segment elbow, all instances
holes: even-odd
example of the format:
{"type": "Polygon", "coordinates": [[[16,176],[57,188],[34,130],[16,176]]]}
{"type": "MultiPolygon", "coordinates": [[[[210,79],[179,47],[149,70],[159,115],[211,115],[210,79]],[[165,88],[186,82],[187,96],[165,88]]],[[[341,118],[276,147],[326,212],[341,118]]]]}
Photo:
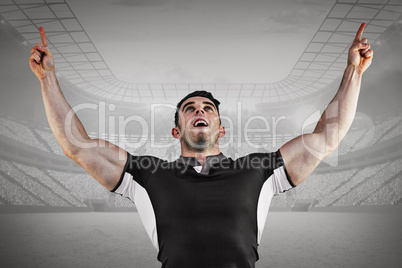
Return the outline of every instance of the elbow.
{"type": "Polygon", "coordinates": [[[69,144],[68,145],[62,146],[63,151],[66,156],[75,161],[82,150],[85,146],[69,144]]]}
{"type": "Polygon", "coordinates": [[[335,133],[330,133],[326,131],[321,131],[323,132],[315,133],[319,139],[319,145],[317,145],[317,148],[322,148],[318,150],[316,150],[323,153],[324,158],[331,154],[334,151],[339,147],[340,141],[339,136],[335,133]]]}
{"type": "Polygon", "coordinates": [[[336,150],[339,146],[341,140],[338,134],[340,133],[333,131],[331,132],[326,132],[325,142],[326,148],[326,150],[328,153],[329,154],[336,150]]]}
{"type": "Polygon", "coordinates": [[[326,126],[323,130],[319,132],[326,147],[326,151],[328,155],[334,151],[338,148],[342,139],[344,135],[341,133],[343,133],[342,129],[340,129],[338,124],[332,124],[330,125],[326,125],[326,126]]]}
{"type": "Polygon", "coordinates": [[[340,143],[340,140],[336,139],[328,139],[326,143],[326,151],[328,152],[328,156],[330,154],[338,148],[340,143]]]}
{"type": "Polygon", "coordinates": [[[70,143],[66,146],[62,146],[63,151],[66,156],[70,158],[76,162],[78,161],[78,159],[86,149],[89,149],[94,148],[98,146],[98,144],[97,140],[94,140],[90,138],[82,141],[76,141],[76,143],[70,143]]]}
{"type": "Polygon", "coordinates": [[[75,148],[70,148],[62,147],[64,154],[71,159],[75,161],[75,159],[76,159],[79,152],[80,151],[75,148]]]}
{"type": "Polygon", "coordinates": [[[346,132],[342,131],[342,129],[338,129],[340,130],[335,132],[336,133],[331,133],[331,135],[328,135],[327,139],[326,140],[326,144],[329,151],[332,152],[336,150],[339,146],[341,142],[346,135],[346,132]]]}

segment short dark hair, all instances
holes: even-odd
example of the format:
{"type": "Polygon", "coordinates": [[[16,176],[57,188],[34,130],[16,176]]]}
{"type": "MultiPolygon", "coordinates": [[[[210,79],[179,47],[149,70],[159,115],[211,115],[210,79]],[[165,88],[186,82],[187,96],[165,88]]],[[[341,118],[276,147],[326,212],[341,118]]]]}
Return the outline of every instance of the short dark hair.
{"type": "Polygon", "coordinates": [[[194,91],[183,98],[177,105],[175,115],[175,126],[177,127],[179,123],[179,111],[182,104],[188,99],[194,97],[202,97],[207,98],[211,100],[215,106],[219,116],[219,108],[220,102],[216,99],[213,96],[210,92],[204,91],[194,91]]]}

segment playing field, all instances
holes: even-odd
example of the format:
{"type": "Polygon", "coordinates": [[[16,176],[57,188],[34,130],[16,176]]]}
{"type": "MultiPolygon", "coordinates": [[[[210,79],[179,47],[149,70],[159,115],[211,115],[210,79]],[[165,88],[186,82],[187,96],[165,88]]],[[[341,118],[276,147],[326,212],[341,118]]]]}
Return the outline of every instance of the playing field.
{"type": "MultiPolygon", "coordinates": [[[[33,213],[29,214],[0,214],[0,267],[123,267],[148,268],[161,267],[156,258],[157,253],[147,236],[137,213],[33,213]]],[[[255,267],[402,267],[402,213],[338,213],[308,212],[271,212],[268,216],[262,242],[259,248],[260,258],[255,267]]]]}

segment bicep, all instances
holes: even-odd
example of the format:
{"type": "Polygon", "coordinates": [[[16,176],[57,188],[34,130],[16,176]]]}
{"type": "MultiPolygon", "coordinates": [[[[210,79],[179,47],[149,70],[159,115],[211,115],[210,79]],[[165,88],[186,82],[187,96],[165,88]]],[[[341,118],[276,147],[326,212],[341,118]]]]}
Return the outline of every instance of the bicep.
{"type": "Polygon", "coordinates": [[[127,152],[121,148],[107,141],[98,139],[93,139],[88,147],[80,149],[72,159],[85,169],[85,170],[107,189],[112,190],[116,186],[119,181],[127,160],[127,152]]]}
{"type": "Polygon", "coordinates": [[[322,160],[330,154],[331,150],[326,147],[325,136],[321,133],[312,133],[310,134],[304,134],[299,136],[284,144],[280,149],[287,171],[291,180],[294,185],[297,185],[304,181],[314,170],[322,160]]]}

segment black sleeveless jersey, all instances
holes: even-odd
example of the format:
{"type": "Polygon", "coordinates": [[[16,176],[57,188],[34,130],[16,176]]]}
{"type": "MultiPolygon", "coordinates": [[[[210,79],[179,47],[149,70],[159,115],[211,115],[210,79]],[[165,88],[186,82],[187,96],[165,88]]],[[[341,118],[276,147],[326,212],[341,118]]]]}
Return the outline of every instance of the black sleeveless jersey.
{"type": "Polygon", "coordinates": [[[235,161],[220,154],[215,156],[209,156],[201,168],[196,158],[182,157],[172,163],[152,156],[135,156],[128,154],[127,162],[119,182],[113,191],[118,194],[129,198],[135,203],[145,228],[158,252],[157,258],[162,263],[162,267],[179,268],[209,267],[214,268],[238,268],[255,267],[255,262],[259,259],[257,250],[272,196],[290,189],[293,187],[287,173],[279,150],[273,153],[262,153],[250,154],[235,161]]]}

